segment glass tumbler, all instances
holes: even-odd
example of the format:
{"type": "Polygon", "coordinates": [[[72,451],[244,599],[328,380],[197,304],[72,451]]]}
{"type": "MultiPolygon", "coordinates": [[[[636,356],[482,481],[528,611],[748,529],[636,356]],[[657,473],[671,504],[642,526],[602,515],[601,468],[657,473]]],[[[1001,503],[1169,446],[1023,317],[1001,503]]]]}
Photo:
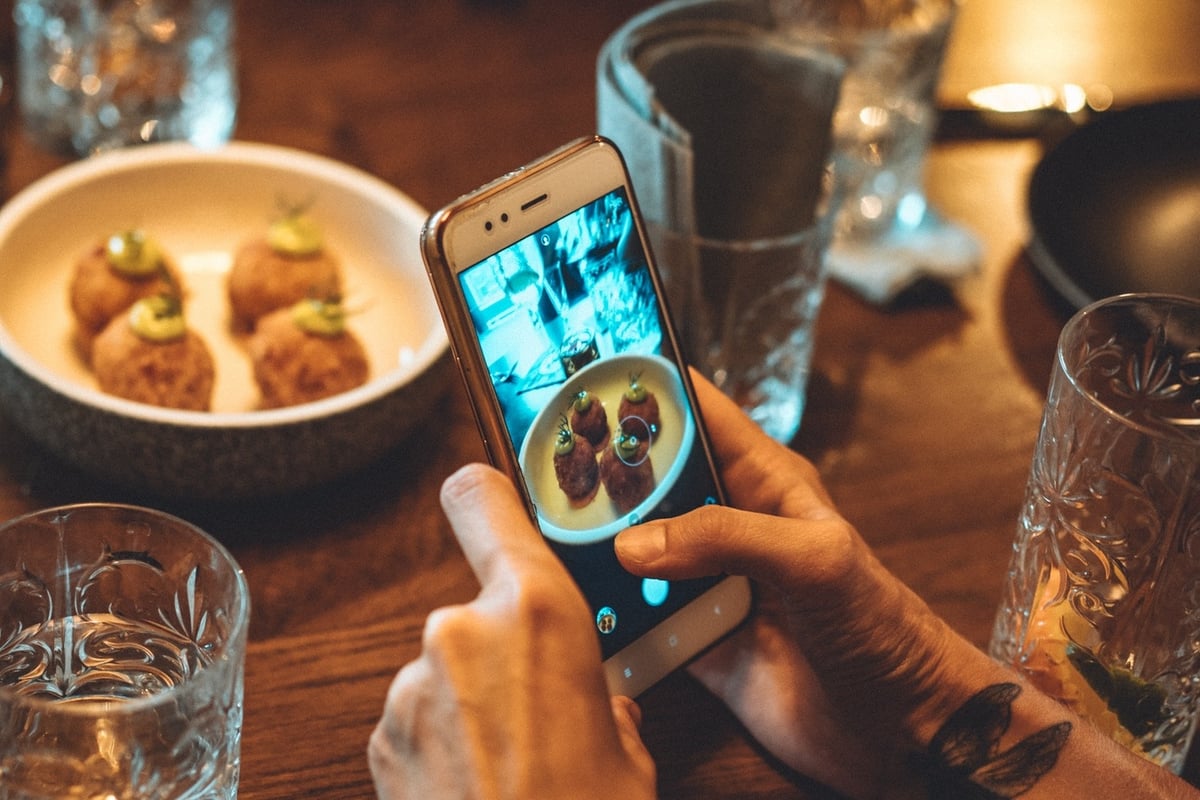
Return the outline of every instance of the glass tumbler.
{"type": "Polygon", "coordinates": [[[711,339],[701,365],[717,387],[737,401],[746,413],[773,439],[787,444],[797,435],[803,415],[807,385],[826,280],[825,256],[831,233],[830,216],[820,217],[812,226],[781,237],[744,240],[695,239],[695,245],[706,309],[710,317],[711,339]]]}
{"type": "Polygon", "coordinates": [[[17,94],[25,128],[33,140],[46,149],[66,154],[83,155],[126,145],[165,140],[186,140],[203,147],[215,147],[230,139],[235,125],[237,98],[232,0],[15,0],[14,15],[17,28],[17,94]]]}
{"type": "Polygon", "coordinates": [[[160,512],[131,506],[89,504],[51,508],[0,524],[0,797],[12,800],[62,798],[230,800],[236,796],[240,762],[244,658],[250,601],[244,575],[225,548],[196,527],[160,512]]]}
{"type": "Polygon", "coordinates": [[[891,239],[905,236],[923,225],[927,209],[921,173],[937,121],[935,93],[959,0],[773,0],[771,4],[786,34],[795,41],[830,53],[846,63],[846,71],[833,123],[836,165],[842,190],[834,247],[836,252],[846,251],[873,253],[895,246],[891,239]]]}
{"type": "Polygon", "coordinates": [[[990,645],[991,656],[1020,670],[1037,686],[1066,704],[1126,747],[1178,773],[1181,769],[1195,729],[1200,681],[1200,300],[1160,295],[1124,295],[1097,302],[1075,314],[1062,331],[1005,588],[990,645]]]}

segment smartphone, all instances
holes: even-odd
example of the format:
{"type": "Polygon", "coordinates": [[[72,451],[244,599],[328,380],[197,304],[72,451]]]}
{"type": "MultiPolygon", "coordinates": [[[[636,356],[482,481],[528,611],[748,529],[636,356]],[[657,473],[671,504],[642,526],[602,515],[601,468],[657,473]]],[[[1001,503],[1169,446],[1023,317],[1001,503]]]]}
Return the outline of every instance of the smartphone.
{"type": "Polygon", "coordinates": [[[642,579],[623,570],[614,553],[613,537],[629,525],[725,501],[712,454],[623,160],[611,141],[595,137],[578,140],[457,200],[428,218],[421,235],[423,256],[490,461],[511,476],[542,535],[573,576],[593,611],[610,691],[634,697],[734,628],[749,612],[751,591],[745,578],[725,576],[677,582],[642,579]]]}

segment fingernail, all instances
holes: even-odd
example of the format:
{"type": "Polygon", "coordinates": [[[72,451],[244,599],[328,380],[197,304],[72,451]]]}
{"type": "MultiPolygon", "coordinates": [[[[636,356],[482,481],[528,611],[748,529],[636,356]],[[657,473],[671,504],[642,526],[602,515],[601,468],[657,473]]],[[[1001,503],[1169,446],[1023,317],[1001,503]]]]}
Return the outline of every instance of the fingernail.
{"type": "Polygon", "coordinates": [[[665,552],[666,546],[666,530],[662,525],[646,524],[637,528],[624,531],[617,536],[615,546],[618,554],[622,559],[641,564],[649,564],[661,558],[665,552]]]}

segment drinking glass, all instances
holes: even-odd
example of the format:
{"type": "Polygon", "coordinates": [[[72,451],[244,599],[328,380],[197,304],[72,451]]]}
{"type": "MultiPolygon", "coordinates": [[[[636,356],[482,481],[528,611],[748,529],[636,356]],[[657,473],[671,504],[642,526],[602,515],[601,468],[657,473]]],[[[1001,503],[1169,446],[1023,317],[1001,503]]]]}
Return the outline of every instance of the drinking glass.
{"type": "Polygon", "coordinates": [[[832,54],[846,65],[839,102],[833,118],[834,152],[842,194],[832,252],[834,258],[869,258],[894,245],[927,222],[927,205],[922,186],[922,170],[937,119],[935,92],[958,0],[773,0],[772,6],[784,31],[794,40],[832,54]]]}
{"type": "Polygon", "coordinates": [[[244,657],[250,601],[243,573],[225,549],[197,527],[161,512],[132,506],[87,504],[42,510],[0,525],[0,796],[10,800],[64,798],[230,800],[236,796],[240,761],[244,657]]]}
{"type": "Polygon", "coordinates": [[[83,155],[130,144],[163,140],[186,140],[203,147],[215,147],[229,140],[235,124],[237,100],[231,0],[16,0],[14,11],[18,41],[17,92],[25,127],[35,142],[52,151],[83,155]]]}
{"type": "Polygon", "coordinates": [[[710,333],[701,368],[725,394],[733,398],[760,427],[777,441],[789,443],[798,431],[803,413],[818,318],[826,281],[825,257],[831,233],[830,217],[822,216],[810,227],[785,236],[743,240],[695,239],[694,246],[710,333]]]}
{"type": "Polygon", "coordinates": [[[1200,301],[1163,295],[1124,295],[1097,302],[1075,314],[1062,331],[1005,588],[990,645],[992,656],[1021,670],[1036,686],[1056,697],[1130,749],[1178,773],[1182,766],[1195,729],[1200,681],[1200,495],[1200,301]]]}

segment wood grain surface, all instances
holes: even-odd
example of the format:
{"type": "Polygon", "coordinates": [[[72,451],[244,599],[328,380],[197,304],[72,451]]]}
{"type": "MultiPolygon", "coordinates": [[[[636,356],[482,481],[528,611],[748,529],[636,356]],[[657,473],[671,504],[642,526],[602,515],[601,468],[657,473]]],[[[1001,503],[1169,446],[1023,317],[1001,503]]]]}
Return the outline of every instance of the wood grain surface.
{"type": "MultiPolygon", "coordinates": [[[[1026,258],[1025,182],[1042,149],[1037,138],[996,137],[939,140],[928,162],[928,194],[941,212],[977,233],[985,252],[979,272],[955,287],[919,286],[886,307],[870,305],[839,285],[830,285],[821,316],[806,417],[795,447],[816,462],[837,502],[890,567],[972,642],[986,643],[1010,550],[1057,334],[1070,312],[1048,289],[1026,258]]],[[[247,573],[254,603],[247,670],[241,798],[369,798],[365,746],[394,672],[417,653],[424,617],[433,607],[469,599],[477,588],[438,508],[438,487],[447,473],[483,455],[465,398],[456,379],[436,410],[400,447],[369,468],[302,496],[225,505],[174,502],[107,485],[52,458],[0,416],[0,518],[70,501],[121,500],[158,506],[196,522],[227,543],[247,573]]],[[[648,2],[559,2],[551,0],[400,3],[389,0],[255,0],[238,4],[241,99],[237,138],[291,146],[340,159],[383,178],[430,209],[595,127],[595,59],[603,39],[648,2]]],[[[674,675],[644,696],[646,738],[660,766],[662,798],[829,798],[831,794],[771,762],[717,703],[685,675],[674,675]]],[[[1154,36],[1174,40],[1170,26],[1142,25],[1143,48],[1089,39],[1097,60],[1122,53],[1121,82],[1147,91],[1200,89],[1197,62],[1173,62],[1166,75],[1154,36]]],[[[1006,14],[1007,2],[980,2],[954,35],[990,46],[951,59],[945,81],[950,87],[976,86],[1004,66],[984,57],[1020,44],[996,39],[1021,25],[993,22],[984,11],[1006,14]]],[[[63,162],[29,144],[10,108],[6,114],[8,196],[63,162]]],[[[1116,36],[1112,26],[1095,25],[1095,36],[1116,36]]],[[[1074,2],[1094,10],[1115,4],[1074,2]]]]}

